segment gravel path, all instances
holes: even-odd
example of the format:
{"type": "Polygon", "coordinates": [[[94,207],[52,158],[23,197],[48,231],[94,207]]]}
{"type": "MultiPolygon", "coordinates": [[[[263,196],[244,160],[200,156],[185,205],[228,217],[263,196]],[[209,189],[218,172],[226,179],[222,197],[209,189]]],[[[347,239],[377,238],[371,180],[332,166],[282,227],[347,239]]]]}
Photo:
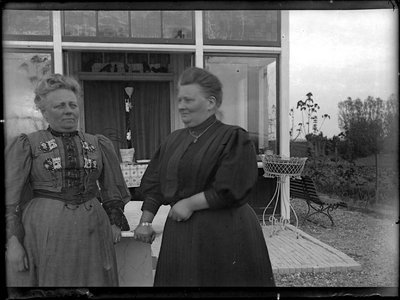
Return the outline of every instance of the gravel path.
{"type": "MultiPolygon", "coordinates": [[[[398,208],[376,208],[372,210],[368,210],[357,207],[335,209],[332,213],[336,227],[331,227],[328,218],[322,215],[310,217],[319,224],[306,221],[301,230],[323,242],[343,252],[361,264],[363,269],[359,271],[315,273],[277,274],[275,278],[278,287],[399,287],[399,213],[398,208]]],[[[301,223],[305,215],[307,206],[303,200],[294,199],[292,203],[301,223]]]]}

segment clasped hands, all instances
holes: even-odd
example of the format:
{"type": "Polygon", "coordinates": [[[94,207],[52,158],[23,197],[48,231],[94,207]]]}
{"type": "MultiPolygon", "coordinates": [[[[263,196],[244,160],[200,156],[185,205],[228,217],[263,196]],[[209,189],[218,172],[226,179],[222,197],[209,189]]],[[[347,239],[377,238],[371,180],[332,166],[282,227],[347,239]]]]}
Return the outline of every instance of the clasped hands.
{"type": "MultiPolygon", "coordinates": [[[[183,199],[178,202],[171,208],[169,212],[168,217],[178,222],[182,222],[189,219],[193,213],[193,211],[189,202],[190,201],[184,201],[187,199],[183,199]]],[[[134,229],[134,239],[146,243],[152,243],[156,236],[156,234],[152,226],[143,226],[140,224],[134,229]]]]}

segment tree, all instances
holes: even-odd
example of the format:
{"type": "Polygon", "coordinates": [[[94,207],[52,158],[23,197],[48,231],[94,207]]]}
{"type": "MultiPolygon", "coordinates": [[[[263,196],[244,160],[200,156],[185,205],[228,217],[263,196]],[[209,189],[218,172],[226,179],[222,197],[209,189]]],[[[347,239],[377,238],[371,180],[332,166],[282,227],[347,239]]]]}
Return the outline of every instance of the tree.
{"type": "Polygon", "coordinates": [[[397,95],[392,94],[389,98],[387,102],[387,109],[388,113],[387,117],[388,135],[387,140],[385,146],[385,151],[393,153],[393,152],[398,153],[399,147],[399,100],[397,95]]]}
{"type": "Polygon", "coordinates": [[[353,100],[349,98],[345,101],[339,102],[338,106],[339,110],[339,126],[345,139],[341,153],[345,152],[345,158],[353,162],[355,159],[371,155],[375,156],[376,181],[375,185],[376,193],[375,203],[379,200],[379,156],[384,150],[391,136],[398,133],[394,133],[395,127],[395,118],[398,117],[398,105],[394,96],[391,101],[385,101],[379,98],[374,99],[370,95],[366,100],[362,101],[359,99],[353,100]]]}

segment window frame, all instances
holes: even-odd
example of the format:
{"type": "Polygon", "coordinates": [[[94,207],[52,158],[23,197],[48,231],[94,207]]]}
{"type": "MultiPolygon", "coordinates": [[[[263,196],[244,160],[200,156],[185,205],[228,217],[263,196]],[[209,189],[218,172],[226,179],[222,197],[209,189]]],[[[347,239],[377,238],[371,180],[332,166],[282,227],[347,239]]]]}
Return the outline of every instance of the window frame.
{"type": "MultiPolygon", "coordinates": [[[[147,44],[180,44],[195,45],[195,18],[194,11],[189,11],[192,16],[192,38],[188,39],[159,38],[141,38],[131,37],[131,10],[129,10],[129,37],[125,38],[116,38],[98,37],[98,11],[94,11],[96,20],[96,36],[92,37],[65,36],[65,11],[63,11],[61,15],[62,23],[61,30],[62,28],[62,42],[87,42],[110,43],[124,43],[147,44]]],[[[161,35],[163,30],[162,23],[162,10],[161,13],[161,35]]]]}
{"type": "MultiPolygon", "coordinates": [[[[3,48],[3,54],[9,53],[14,54],[21,54],[19,53],[25,54],[29,53],[34,54],[49,54],[51,58],[51,69],[48,74],[53,74],[55,66],[54,57],[54,51],[49,49],[35,48],[28,49],[12,48],[3,48]]],[[[8,127],[9,116],[5,108],[3,117],[6,123],[4,129],[4,136],[6,143],[10,142],[12,140],[9,138],[13,138],[16,136],[9,136],[11,127],[8,127]]],[[[34,91],[35,87],[33,84],[30,88],[33,94],[23,94],[28,96],[31,100],[31,107],[34,107],[34,91]]],[[[4,94],[3,105],[7,106],[11,103],[11,99],[6,99],[4,94]]],[[[7,82],[3,82],[4,86],[3,87],[3,92],[5,93],[6,86],[7,82]]],[[[3,65],[5,64],[4,60],[7,59],[3,57],[3,65]]],[[[39,116],[41,115],[38,110],[37,115],[39,116]]],[[[34,127],[32,127],[32,131],[35,131],[34,127]]],[[[22,108],[17,109],[20,111],[22,108]]],[[[27,108],[24,105],[23,108],[27,108]]],[[[24,133],[29,133],[28,131],[24,133]]]]}
{"type": "MultiPolygon", "coordinates": [[[[48,12],[49,16],[50,34],[48,35],[37,35],[17,34],[3,34],[3,42],[4,40],[17,41],[53,41],[54,30],[53,29],[53,15],[51,10],[39,10],[43,12],[48,12]]],[[[8,9],[10,11],[14,10],[12,9],[8,9]]],[[[5,11],[7,11],[7,10],[6,8],[5,11]]]]}
{"type": "Polygon", "coordinates": [[[251,46],[274,47],[281,47],[281,11],[277,9],[277,31],[278,39],[276,42],[272,41],[263,41],[241,40],[226,40],[208,39],[206,36],[206,20],[205,15],[207,11],[202,11],[203,34],[203,45],[216,45],[225,46],[229,45],[236,46],[251,46]]]}
{"type": "Polygon", "coordinates": [[[3,48],[3,53],[37,53],[50,54],[51,56],[51,62],[52,68],[51,73],[54,73],[54,53],[53,49],[37,48],[3,48]]]}
{"type": "MultiPolygon", "coordinates": [[[[229,57],[238,57],[261,58],[274,58],[276,65],[276,83],[275,87],[276,91],[276,105],[275,109],[276,117],[276,142],[275,149],[277,154],[281,153],[280,141],[281,137],[281,116],[282,104],[281,93],[279,89],[280,85],[280,82],[281,54],[277,53],[267,53],[263,54],[255,53],[232,53],[209,51],[205,51],[203,57],[203,64],[206,69],[206,57],[210,56],[229,57]]],[[[245,104],[248,105],[248,98],[245,104]]],[[[260,134],[258,131],[258,135],[260,134]]],[[[258,151],[258,149],[255,150],[258,151]]]]}

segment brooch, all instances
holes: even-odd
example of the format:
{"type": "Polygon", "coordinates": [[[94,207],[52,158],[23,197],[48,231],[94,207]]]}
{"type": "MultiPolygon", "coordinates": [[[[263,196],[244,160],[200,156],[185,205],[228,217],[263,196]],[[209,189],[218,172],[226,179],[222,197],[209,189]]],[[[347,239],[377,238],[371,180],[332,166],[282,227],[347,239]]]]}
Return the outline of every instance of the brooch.
{"type": "Polygon", "coordinates": [[[84,149],[90,152],[94,152],[96,149],[96,147],[92,145],[92,144],[85,141],[81,141],[81,142],[83,149],[84,149]]]}
{"type": "Polygon", "coordinates": [[[84,168],[87,169],[97,169],[97,162],[96,160],[84,157],[84,168]]]}
{"type": "Polygon", "coordinates": [[[57,148],[57,143],[56,145],[55,139],[53,139],[48,141],[40,143],[39,147],[39,151],[40,150],[44,152],[49,152],[56,148],[57,148]]]}
{"type": "Polygon", "coordinates": [[[62,166],[61,165],[61,158],[59,157],[55,157],[57,158],[46,158],[46,159],[43,164],[45,169],[48,171],[54,171],[61,170],[62,166]]]}

